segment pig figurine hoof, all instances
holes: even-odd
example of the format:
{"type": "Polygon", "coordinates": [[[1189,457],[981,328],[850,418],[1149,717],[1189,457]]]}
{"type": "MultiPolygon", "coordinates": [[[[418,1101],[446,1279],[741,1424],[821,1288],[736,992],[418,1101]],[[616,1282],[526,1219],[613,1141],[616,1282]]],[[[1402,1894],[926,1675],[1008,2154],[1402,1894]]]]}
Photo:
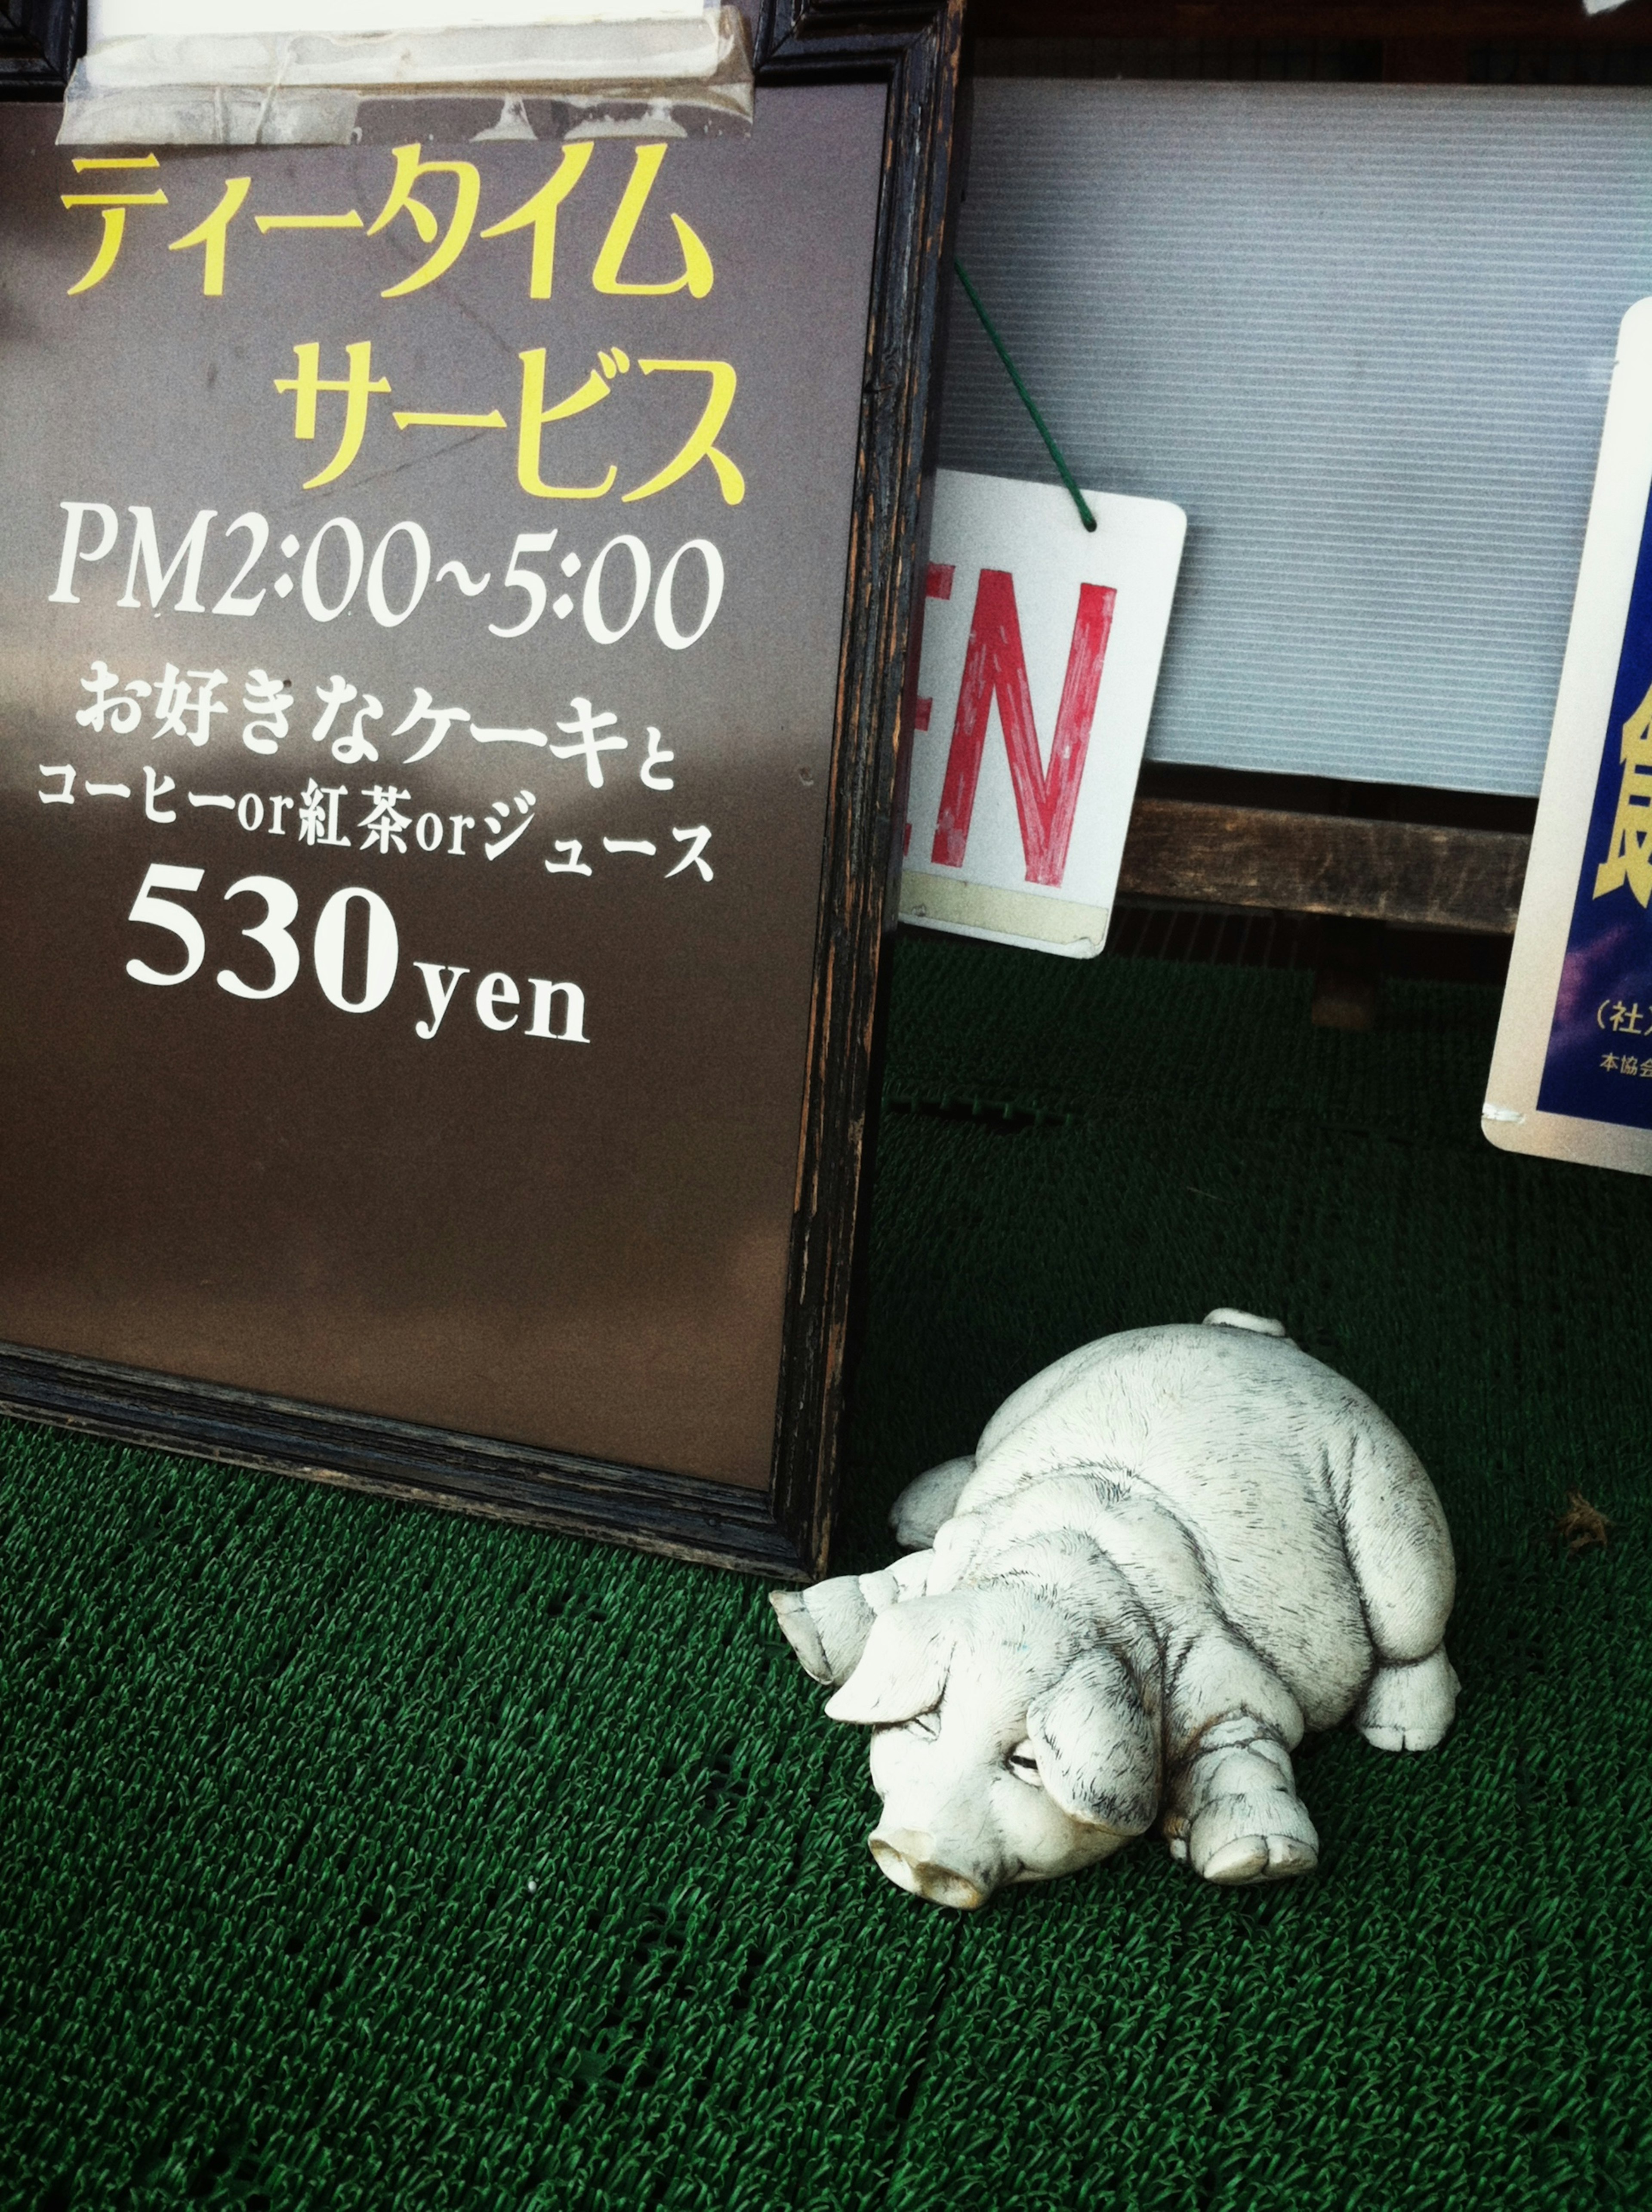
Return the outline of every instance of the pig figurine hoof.
{"type": "Polygon", "coordinates": [[[834,1686],[828,1715],[872,1729],[872,1775],[884,1807],[870,1849],[900,1887],[959,1910],[978,1909],[1003,1884],[1046,1880],[1099,1862],[1157,1822],[1174,1857],[1212,1883],[1247,1884],[1293,1878],[1316,1868],[1319,1838],[1296,1790],[1291,1755],[1304,1733],[1353,1720],[1370,1744],[1392,1752],[1433,1749],[1450,1729],[1459,1684],[1442,1642],[1455,1588],[1451,1543],[1437,1496],[1406,1440],[1363,1394],[1294,1346],[1278,1322],[1221,1308],[1202,1322],[1125,1332],[1075,1351],[1019,1389],[989,1422],[975,1455],[931,1470],[902,1492],[890,1517],[899,1541],[920,1547],[884,1571],[772,1595],[780,1626],[811,1675],[834,1686]]]}

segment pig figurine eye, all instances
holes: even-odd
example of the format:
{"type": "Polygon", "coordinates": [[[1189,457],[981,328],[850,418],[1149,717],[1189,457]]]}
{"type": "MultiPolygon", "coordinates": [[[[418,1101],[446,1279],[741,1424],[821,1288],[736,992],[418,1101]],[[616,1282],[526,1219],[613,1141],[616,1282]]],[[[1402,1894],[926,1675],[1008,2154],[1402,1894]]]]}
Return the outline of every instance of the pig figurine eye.
{"type": "Polygon", "coordinates": [[[902,1731],[916,1736],[922,1740],[931,1741],[938,1738],[941,1728],[940,1716],[938,1709],[932,1708],[914,1717],[901,1725],[902,1731]]]}
{"type": "Polygon", "coordinates": [[[1021,1781],[1033,1787],[1042,1787],[1036,1753],[1029,1739],[1024,1739],[1007,1753],[1006,1763],[1011,1771],[1021,1781]]]}

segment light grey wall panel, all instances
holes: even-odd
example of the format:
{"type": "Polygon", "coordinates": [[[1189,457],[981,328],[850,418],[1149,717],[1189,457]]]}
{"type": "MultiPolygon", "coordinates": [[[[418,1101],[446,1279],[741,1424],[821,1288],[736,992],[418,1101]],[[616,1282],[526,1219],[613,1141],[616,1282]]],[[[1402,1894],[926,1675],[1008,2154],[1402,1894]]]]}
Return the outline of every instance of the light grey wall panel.
{"type": "MultiPolygon", "coordinates": [[[[1189,514],[1187,550],[1148,753],[1163,760],[1511,793],[1534,793],[1540,778],[1619,318],[1652,284],[1652,94],[1639,91],[988,80],[979,82],[959,252],[1083,483],[1176,500],[1189,514]]],[[[955,289],[940,445],[945,465],[1055,482],[1049,460],[960,290],[955,289]]]]}

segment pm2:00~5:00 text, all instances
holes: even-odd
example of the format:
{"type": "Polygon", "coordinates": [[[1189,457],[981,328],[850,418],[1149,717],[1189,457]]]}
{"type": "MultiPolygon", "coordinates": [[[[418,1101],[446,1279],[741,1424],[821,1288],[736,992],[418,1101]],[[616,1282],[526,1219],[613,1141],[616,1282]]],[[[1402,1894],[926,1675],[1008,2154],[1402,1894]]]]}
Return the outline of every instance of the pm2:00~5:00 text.
{"type": "MultiPolygon", "coordinates": [[[[278,551],[287,561],[304,553],[297,585],[288,568],[253,592],[244,589],[268,550],[273,531],[267,516],[250,510],[224,526],[223,538],[244,532],[249,543],[239,568],[210,607],[200,595],[215,509],[199,510],[166,561],[152,507],[134,504],[125,588],[114,605],[138,611],[140,579],[156,612],[178,583],[171,611],[246,618],[258,614],[270,592],[283,601],[297,588],[302,610],[316,623],[331,623],[353,605],[365,577],[367,608],[380,628],[397,629],[418,609],[432,580],[450,581],[465,599],[478,598],[494,584],[491,569],[477,577],[457,558],[436,566],[428,534],[416,520],[401,520],[386,529],[369,556],[361,527],[349,516],[334,514],[315,529],[307,545],[294,532],[282,537],[278,551]]],[[[587,566],[579,552],[567,548],[556,567],[567,582],[585,572],[578,605],[584,629],[594,643],[610,647],[630,634],[651,605],[653,632],[669,650],[686,651],[707,634],[722,603],[726,576],[720,551],[709,538],[690,538],[669,555],[656,580],[653,555],[641,538],[625,532],[608,539],[587,566]]],[[[102,502],[62,501],[65,521],[56,580],[47,604],[78,606],[82,567],[100,563],[115,551],[123,532],[116,509],[102,502]]],[[[521,593],[527,603],[514,621],[488,623],[489,634],[503,641],[521,637],[538,626],[547,611],[560,622],[573,613],[577,602],[567,589],[552,599],[547,580],[531,562],[551,555],[560,534],[555,530],[517,534],[499,588],[521,593]]]]}

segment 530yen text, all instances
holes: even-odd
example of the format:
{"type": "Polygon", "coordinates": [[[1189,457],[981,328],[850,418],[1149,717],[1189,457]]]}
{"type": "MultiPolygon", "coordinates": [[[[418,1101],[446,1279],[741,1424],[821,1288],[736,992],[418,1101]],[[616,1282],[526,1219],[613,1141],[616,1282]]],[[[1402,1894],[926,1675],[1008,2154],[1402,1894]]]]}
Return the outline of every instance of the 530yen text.
{"type": "MultiPolygon", "coordinates": [[[[370,1014],[385,1006],[401,965],[399,938],[393,915],[381,895],[363,886],[347,886],[332,892],[319,909],[310,939],[311,970],[327,1003],[344,1014],[370,1014]]],[[[293,886],[277,877],[255,873],[238,878],[222,895],[226,902],[245,897],[260,901],[263,914],[239,933],[260,950],[251,980],[228,965],[216,970],[216,986],[238,1000],[271,1000],[289,990],[300,975],[304,956],[293,930],[301,903],[293,886]]],[[[468,996],[478,1024],[496,1035],[517,1030],[526,1037],[586,1043],[585,994],[578,984],[528,976],[524,986],[504,970],[483,975],[468,996]]],[[[181,964],[160,968],[137,956],[126,961],[126,974],[139,984],[166,988],[187,984],[208,960],[207,935],[197,914],[172,894],[197,895],[205,878],[201,868],[156,863],[148,868],[128,920],[167,933],[183,951],[181,964]]],[[[410,963],[422,978],[428,1010],[415,1024],[416,1036],[429,1042],[439,1033],[469,968],[418,960],[410,963]]]]}

